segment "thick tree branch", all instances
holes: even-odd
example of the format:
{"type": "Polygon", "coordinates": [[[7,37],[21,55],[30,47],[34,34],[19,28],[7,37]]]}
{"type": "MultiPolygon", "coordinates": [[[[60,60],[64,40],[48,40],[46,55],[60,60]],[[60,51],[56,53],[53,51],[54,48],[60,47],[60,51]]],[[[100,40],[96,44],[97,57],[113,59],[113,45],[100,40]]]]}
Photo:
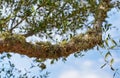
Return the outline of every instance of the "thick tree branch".
{"type": "Polygon", "coordinates": [[[1,38],[0,43],[0,50],[1,54],[3,52],[12,52],[21,54],[26,55],[30,57],[43,58],[48,58],[53,59],[62,57],[66,57],[73,53],[78,52],[76,51],[81,51],[90,49],[96,46],[97,45],[102,43],[102,35],[101,26],[107,15],[107,13],[109,8],[110,7],[106,6],[110,4],[110,1],[103,0],[102,5],[101,3],[98,9],[98,13],[96,13],[96,17],[94,25],[94,28],[89,30],[85,33],[83,34],[79,34],[79,35],[74,37],[67,42],[64,42],[64,41],[58,44],[53,45],[49,42],[37,42],[36,44],[32,44],[25,41],[24,37],[22,36],[17,35],[17,37],[13,35],[11,36],[6,36],[6,38],[2,40],[1,38]]]}
{"type": "MultiPolygon", "coordinates": [[[[98,9],[95,14],[94,18],[95,18],[94,28],[99,31],[101,28],[102,24],[105,20],[106,16],[107,18],[107,13],[110,9],[110,4],[111,6],[110,1],[112,0],[101,0],[97,9],[98,9]]],[[[101,31],[100,30],[100,32],[101,32],[101,31]]]]}
{"type": "Polygon", "coordinates": [[[97,33],[96,31],[91,30],[86,33],[84,34],[81,34],[72,38],[69,42],[64,42],[64,41],[58,44],[53,45],[49,42],[39,42],[35,44],[31,44],[27,42],[24,41],[26,40],[19,39],[19,37],[16,38],[15,36],[12,36],[3,40],[0,41],[0,50],[1,54],[3,52],[12,52],[26,55],[30,57],[43,58],[53,58],[66,57],[73,53],[78,52],[76,51],[81,51],[90,49],[94,47],[96,45],[101,43],[102,41],[102,35],[97,33]]]}

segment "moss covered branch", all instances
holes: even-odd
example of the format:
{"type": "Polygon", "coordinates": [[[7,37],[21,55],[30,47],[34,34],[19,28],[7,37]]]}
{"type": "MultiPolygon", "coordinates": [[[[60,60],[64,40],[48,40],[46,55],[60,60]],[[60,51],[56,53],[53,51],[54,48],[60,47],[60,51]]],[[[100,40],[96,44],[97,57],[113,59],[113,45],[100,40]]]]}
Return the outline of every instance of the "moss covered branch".
{"type": "Polygon", "coordinates": [[[73,53],[78,52],[76,51],[81,51],[90,49],[94,47],[96,45],[101,43],[102,41],[102,35],[97,33],[96,31],[91,33],[91,31],[89,31],[83,34],[81,34],[72,38],[70,41],[66,42],[62,42],[58,44],[56,44],[54,45],[49,42],[37,42],[36,44],[32,44],[25,41],[24,39],[25,38],[20,35],[13,36],[9,36],[6,38],[0,41],[0,50],[1,54],[3,52],[12,52],[21,54],[26,55],[30,57],[43,58],[53,58],[66,57],[73,53]]]}
{"type": "Polygon", "coordinates": [[[26,42],[25,38],[26,37],[18,34],[14,34],[12,35],[8,33],[4,33],[0,35],[3,37],[0,37],[1,38],[0,41],[0,53],[5,52],[12,52],[21,54],[26,55],[30,57],[43,58],[48,58],[53,59],[62,57],[66,57],[73,53],[80,51],[87,50],[88,50],[96,46],[97,45],[102,43],[102,33],[101,28],[102,24],[107,16],[107,12],[109,11],[109,7],[110,1],[104,0],[100,0],[102,1],[99,5],[98,10],[99,11],[95,13],[95,20],[93,28],[89,30],[85,33],[82,33],[72,38],[67,42],[64,42],[64,41],[57,44],[54,44],[54,45],[49,42],[38,42],[35,44],[33,44],[26,42]]]}

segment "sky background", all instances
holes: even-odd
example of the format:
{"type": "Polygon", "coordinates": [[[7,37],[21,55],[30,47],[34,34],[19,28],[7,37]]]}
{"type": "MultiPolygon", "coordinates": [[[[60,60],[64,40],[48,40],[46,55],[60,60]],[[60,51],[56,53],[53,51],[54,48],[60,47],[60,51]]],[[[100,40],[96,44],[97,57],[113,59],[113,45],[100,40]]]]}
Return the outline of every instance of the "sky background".
{"type": "MultiPolygon", "coordinates": [[[[34,58],[33,59],[29,59],[29,57],[25,56],[21,56],[18,54],[14,54],[14,57],[10,57],[12,58],[10,60],[15,64],[16,68],[19,68],[17,69],[22,70],[22,74],[23,73],[29,70],[30,71],[32,71],[32,74],[28,76],[30,77],[32,75],[38,75],[46,72],[46,71],[50,72],[49,77],[47,78],[113,78],[113,76],[114,72],[112,71],[108,65],[106,66],[102,69],[100,67],[105,63],[104,58],[97,50],[93,49],[86,52],[82,52],[86,55],[85,56],[76,58],[72,55],[71,55],[68,57],[66,62],[64,62],[61,60],[58,61],[51,65],[50,62],[50,60],[48,60],[44,63],[47,65],[47,68],[43,71],[40,73],[40,68],[38,67],[34,67],[34,69],[30,69],[31,64],[38,65],[37,64],[36,62],[36,64],[32,61],[34,58]]],[[[113,11],[109,13],[110,18],[107,20],[114,25],[113,26],[117,27],[115,28],[111,28],[113,29],[107,32],[110,33],[112,37],[116,39],[120,39],[120,26],[119,28],[120,22],[120,12],[116,12],[114,9],[113,11]],[[118,30],[115,29],[118,28],[118,30]]],[[[113,65],[113,67],[118,68],[120,68],[120,55],[119,51],[120,48],[116,48],[116,50],[111,50],[111,52],[115,61],[113,65]]],[[[7,58],[0,62],[2,63],[0,64],[5,63],[9,60],[7,58]]],[[[103,52],[107,52],[107,50],[102,49],[101,51],[103,52]]],[[[116,78],[118,78],[117,76],[116,78]]]]}

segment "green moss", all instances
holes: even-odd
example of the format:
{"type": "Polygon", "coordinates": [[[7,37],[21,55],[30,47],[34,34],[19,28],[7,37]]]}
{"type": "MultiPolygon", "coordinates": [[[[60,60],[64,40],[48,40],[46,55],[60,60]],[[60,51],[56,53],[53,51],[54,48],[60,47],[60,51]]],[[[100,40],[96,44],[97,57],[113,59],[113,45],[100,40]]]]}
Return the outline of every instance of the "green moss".
{"type": "Polygon", "coordinates": [[[37,45],[44,46],[51,46],[52,44],[51,43],[47,41],[48,42],[44,42],[40,41],[41,42],[36,42],[37,45]]]}
{"type": "Polygon", "coordinates": [[[5,33],[1,33],[0,36],[2,38],[5,40],[11,42],[9,41],[14,42],[19,42],[24,43],[25,41],[25,37],[19,34],[12,34],[8,32],[3,32],[5,33]]]}

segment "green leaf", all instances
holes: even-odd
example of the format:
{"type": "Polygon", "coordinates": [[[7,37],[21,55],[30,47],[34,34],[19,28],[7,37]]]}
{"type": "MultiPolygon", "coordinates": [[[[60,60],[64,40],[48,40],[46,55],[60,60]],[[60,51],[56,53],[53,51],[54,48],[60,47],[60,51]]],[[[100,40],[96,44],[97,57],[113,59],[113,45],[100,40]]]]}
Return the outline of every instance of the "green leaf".
{"type": "Polygon", "coordinates": [[[112,71],[116,71],[115,70],[112,66],[111,69],[112,71]]]}
{"type": "Polygon", "coordinates": [[[54,64],[54,58],[53,61],[52,59],[50,63],[53,64],[54,64]]]}
{"type": "Polygon", "coordinates": [[[9,59],[12,55],[8,53],[7,56],[9,59]]]}
{"type": "Polygon", "coordinates": [[[62,60],[64,63],[68,60],[66,58],[62,58],[62,60]]]}
{"type": "Polygon", "coordinates": [[[70,38],[74,37],[72,36],[74,35],[70,34],[70,38]]]}
{"type": "Polygon", "coordinates": [[[107,63],[106,63],[102,65],[101,68],[101,69],[107,65],[107,63]]]}
{"type": "Polygon", "coordinates": [[[99,50],[99,46],[97,46],[97,50],[99,50]]]}
{"type": "Polygon", "coordinates": [[[102,44],[98,45],[102,48],[105,48],[104,44],[102,44]]]}
{"type": "Polygon", "coordinates": [[[109,48],[110,49],[112,49],[116,47],[115,45],[114,45],[109,48]]]}
{"type": "Polygon", "coordinates": [[[35,10],[34,6],[31,7],[32,12],[36,11],[35,10]]]}
{"type": "Polygon", "coordinates": [[[106,45],[109,46],[108,43],[108,37],[105,41],[106,45]]]}
{"type": "Polygon", "coordinates": [[[37,59],[34,61],[39,62],[43,62],[47,59],[37,59]]]}
{"type": "Polygon", "coordinates": [[[75,52],[74,57],[78,57],[78,56],[75,52]]]}
{"type": "Polygon", "coordinates": [[[7,56],[1,56],[0,59],[3,59],[7,56]]]}
{"type": "Polygon", "coordinates": [[[110,56],[112,56],[110,52],[108,51],[105,55],[105,59],[106,59],[110,56]]]}
{"type": "Polygon", "coordinates": [[[111,42],[116,45],[117,45],[116,41],[112,39],[111,38],[111,42]]]}
{"type": "Polygon", "coordinates": [[[114,61],[113,57],[110,62],[110,66],[112,66],[114,62],[114,61]]]}
{"type": "Polygon", "coordinates": [[[40,66],[42,70],[46,69],[46,65],[43,63],[42,62],[40,66]]]}
{"type": "Polygon", "coordinates": [[[113,25],[112,24],[108,24],[109,27],[113,25]]]}

